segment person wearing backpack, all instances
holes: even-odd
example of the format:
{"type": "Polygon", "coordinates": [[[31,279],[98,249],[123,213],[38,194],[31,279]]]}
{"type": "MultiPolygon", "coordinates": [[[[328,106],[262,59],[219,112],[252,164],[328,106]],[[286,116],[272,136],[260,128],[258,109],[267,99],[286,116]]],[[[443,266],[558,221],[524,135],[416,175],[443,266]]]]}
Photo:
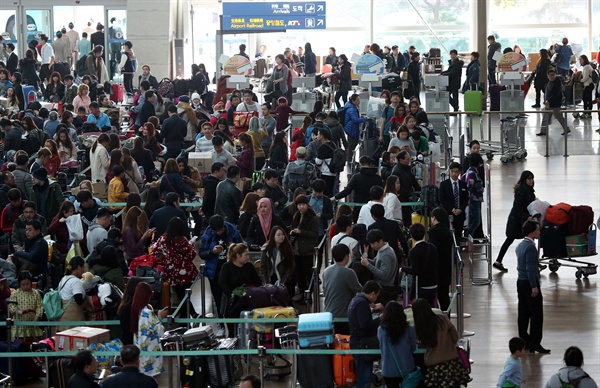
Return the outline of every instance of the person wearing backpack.
{"type": "Polygon", "coordinates": [[[307,151],[305,147],[298,147],[296,150],[296,160],[287,165],[282,181],[284,190],[288,193],[288,200],[293,201],[292,197],[295,190],[299,187],[301,187],[306,190],[310,187],[310,182],[318,178],[315,166],[306,160],[307,151]]]}
{"type": "MultiPolygon", "coordinates": [[[[80,321],[85,321],[85,309],[88,305],[85,292],[81,281],[82,275],[86,272],[84,259],[79,256],[74,256],[65,267],[65,275],[59,283],[58,289],[62,305],[63,314],[56,320],[65,322],[80,321]]],[[[58,326],[57,331],[69,330],[70,326],[58,326]]]]}
{"type": "Polygon", "coordinates": [[[334,192],[334,188],[338,175],[340,171],[336,171],[333,164],[334,154],[337,150],[339,150],[331,140],[331,131],[327,128],[318,129],[319,131],[317,139],[320,143],[315,161],[321,173],[321,178],[326,182],[325,195],[332,198],[334,192]]]}
{"type": "Polygon", "coordinates": [[[582,388],[597,388],[598,386],[592,378],[581,368],[584,362],[583,354],[580,348],[572,346],[565,350],[563,359],[565,363],[565,367],[563,367],[546,382],[545,388],[575,387],[582,388]]]}
{"type": "Polygon", "coordinates": [[[359,142],[360,129],[359,125],[367,120],[366,116],[361,118],[359,109],[360,103],[360,96],[356,93],[351,96],[349,101],[344,105],[344,111],[338,113],[340,121],[344,126],[344,130],[348,137],[348,146],[346,149],[346,157],[348,161],[352,160],[353,153],[359,142]]]}

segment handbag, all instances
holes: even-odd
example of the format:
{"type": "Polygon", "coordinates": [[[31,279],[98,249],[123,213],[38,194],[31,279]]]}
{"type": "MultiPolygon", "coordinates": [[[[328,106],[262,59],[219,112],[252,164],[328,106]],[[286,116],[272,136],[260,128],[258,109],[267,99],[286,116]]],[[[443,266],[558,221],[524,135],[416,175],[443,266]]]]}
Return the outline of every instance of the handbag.
{"type": "Polygon", "coordinates": [[[466,351],[464,348],[457,346],[457,350],[458,356],[463,366],[467,371],[470,375],[471,371],[471,365],[466,351]]]}
{"type": "Polygon", "coordinates": [[[252,117],[258,117],[258,112],[256,111],[249,111],[247,106],[244,102],[244,105],[246,109],[246,111],[240,111],[242,112],[235,111],[234,114],[234,125],[236,129],[240,129],[247,128],[252,117]]]}
{"type": "Polygon", "coordinates": [[[555,53],[551,58],[551,62],[555,64],[556,64],[561,61],[562,55],[561,53],[560,53],[555,53]]]}
{"type": "MultiPolygon", "coordinates": [[[[423,375],[421,369],[417,366],[415,370],[407,375],[403,374],[395,354],[392,350],[391,353],[397,368],[401,375],[403,379],[401,386],[403,388],[416,388],[420,386],[423,380],[423,375]]],[[[387,340],[390,348],[392,347],[391,341],[390,341],[388,336],[387,340]]]]}
{"type": "MultiPolygon", "coordinates": [[[[359,342],[362,349],[380,349],[379,340],[377,336],[371,336],[373,337],[361,338],[359,342]]],[[[362,354],[366,362],[372,362],[381,359],[381,354],[380,353],[376,354],[362,354]]]]}

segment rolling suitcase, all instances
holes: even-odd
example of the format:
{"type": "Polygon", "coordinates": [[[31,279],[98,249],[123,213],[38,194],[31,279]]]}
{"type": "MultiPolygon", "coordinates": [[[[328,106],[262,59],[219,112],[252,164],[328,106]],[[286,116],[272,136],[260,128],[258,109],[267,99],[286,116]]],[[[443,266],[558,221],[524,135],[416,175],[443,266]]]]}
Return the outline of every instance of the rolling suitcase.
{"type": "MultiPolygon", "coordinates": [[[[206,359],[208,376],[211,388],[224,388],[233,387],[236,382],[241,378],[242,370],[241,358],[239,354],[234,354],[232,355],[225,355],[207,356],[206,359]]],[[[219,343],[215,350],[232,350],[236,349],[238,339],[234,338],[219,339],[219,343]]]]}
{"type": "Polygon", "coordinates": [[[111,100],[117,103],[122,103],[124,98],[124,85],[122,84],[113,84],[111,85],[112,89],[110,95],[110,100],[111,100]]]}
{"type": "MultiPolygon", "coordinates": [[[[297,380],[302,387],[319,388],[333,388],[335,385],[332,358],[330,354],[299,354],[297,357],[297,380]]],[[[320,347],[319,349],[327,349],[327,347],[320,347]]]]}
{"type": "Polygon", "coordinates": [[[298,327],[298,335],[300,347],[303,348],[319,346],[332,344],[334,337],[333,317],[331,312],[325,312],[321,313],[303,314],[299,316],[298,327]]]}
{"type": "Polygon", "coordinates": [[[504,85],[490,85],[489,89],[490,99],[490,106],[489,111],[500,111],[500,92],[506,89],[504,85]]]}
{"type": "Polygon", "coordinates": [[[182,367],[180,371],[181,380],[183,387],[203,387],[207,386],[207,377],[206,357],[202,356],[187,356],[182,359],[182,367]]]}
{"type": "Polygon", "coordinates": [[[482,113],[482,92],[479,90],[469,90],[464,93],[464,110],[468,112],[476,112],[480,117],[482,113]]]}
{"type": "MultiPolygon", "coordinates": [[[[8,357],[0,357],[0,372],[7,375],[10,375],[15,385],[22,385],[29,379],[27,360],[32,360],[29,358],[17,357],[13,357],[12,362],[12,370],[9,371],[8,357]]],[[[22,342],[16,341],[11,341],[11,352],[27,352],[28,350],[26,345],[22,342]]],[[[8,344],[5,340],[0,343],[0,353],[5,354],[8,350],[8,344]]]]}
{"type": "MultiPolygon", "coordinates": [[[[333,357],[333,367],[335,382],[337,386],[348,386],[356,384],[356,376],[354,360],[352,355],[344,354],[335,354],[333,357]]],[[[334,350],[350,350],[350,346],[349,342],[350,336],[346,335],[336,334],[334,342],[334,350]]]]}
{"type": "Polygon", "coordinates": [[[214,347],[217,344],[216,337],[211,326],[199,326],[201,327],[192,328],[188,330],[184,333],[182,337],[184,348],[187,350],[192,349],[196,349],[200,348],[205,349],[214,347]]]}
{"type": "MultiPolygon", "coordinates": [[[[275,306],[271,307],[260,308],[252,310],[252,318],[271,318],[275,319],[280,318],[296,318],[298,315],[296,311],[293,307],[286,307],[275,306]]],[[[253,328],[256,332],[261,333],[272,333],[274,329],[274,324],[264,323],[256,323],[253,328]]],[[[282,323],[282,327],[287,325],[290,323],[282,323]]]]}
{"type": "Polygon", "coordinates": [[[589,206],[581,205],[583,206],[572,206],[568,225],[569,227],[569,233],[573,235],[584,234],[588,233],[589,228],[594,222],[594,214],[593,209],[589,206]]]}
{"type": "Polygon", "coordinates": [[[59,358],[50,365],[49,372],[50,387],[59,388],[66,388],[71,377],[75,372],[75,370],[72,364],[72,359],[68,358],[59,358]]]}
{"type": "Polygon", "coordinates": [[[543,257],[554,258],[567,257],[567,250],[565,238],[568,234],[568,225],[555,225],[544,221],[540,231],[540,240],[539,244],[542,249],[543,247],[543,257]]]}
{"type": "Polygon", "coordinates": [[[23,92],[23,96],[25,103],[25,105],[26,109],[28,105],[32,102],[36,101],[37,97],[34,86],[28,85],[22,85],[23,92]]]}

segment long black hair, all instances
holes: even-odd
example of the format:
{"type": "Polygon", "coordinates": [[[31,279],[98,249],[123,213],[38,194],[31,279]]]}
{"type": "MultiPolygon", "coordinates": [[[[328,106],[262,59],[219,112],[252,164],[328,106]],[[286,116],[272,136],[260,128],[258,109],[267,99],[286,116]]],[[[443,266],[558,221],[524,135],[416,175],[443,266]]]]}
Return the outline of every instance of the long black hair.
{"type": "Polygon", "coordinates": [[[414,320],[414,325],[417,337],[424,346],[428,348],[435,348],[437,345],[437,332],[440,318],[433,312],[429,303],[424,298],[419,298],[413,303],[412,308],[414,320]]]}
{"type": "Polygon", "coordinates": [[[401,304],[395,301],[389,301],[386,305],[383,313],[381,317],[381,327],[385,328],[391,343],[397,343],[406,331],[408,326],[407,319],[401,304]]]}
{"type": "Polygon", "coordinates": [[[534,178],[534,174],[530,171],[528,170],[524,170],[521,174],[521,175],[514,188],[515,192],[521,185],[521,184],[525,184],[525,181],[528,179],[532,179],[534,178]]]}
{"type": "Polygon", "coordinates": [[[165,239],[166,244],[169,245],[174,244],[175,238],[180,237],[187,237],[185,232],[186,228],[186,224],[180,217],[175,217],[170,220],[167,229],[165,239]]]}

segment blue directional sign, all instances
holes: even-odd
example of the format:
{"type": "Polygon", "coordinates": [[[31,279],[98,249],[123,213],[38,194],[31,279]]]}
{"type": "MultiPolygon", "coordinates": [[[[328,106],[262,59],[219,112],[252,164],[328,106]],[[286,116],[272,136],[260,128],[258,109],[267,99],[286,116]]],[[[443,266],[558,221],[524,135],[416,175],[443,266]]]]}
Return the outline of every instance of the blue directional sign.
{"type": "Polygon", "coordinates": [[[300,2],[256,3],[223,3],[223,31],[233,32],[240,31],[273,31],[307,29],[326,29],[326,3],[322,1],[320,2],[300,2]]]}

